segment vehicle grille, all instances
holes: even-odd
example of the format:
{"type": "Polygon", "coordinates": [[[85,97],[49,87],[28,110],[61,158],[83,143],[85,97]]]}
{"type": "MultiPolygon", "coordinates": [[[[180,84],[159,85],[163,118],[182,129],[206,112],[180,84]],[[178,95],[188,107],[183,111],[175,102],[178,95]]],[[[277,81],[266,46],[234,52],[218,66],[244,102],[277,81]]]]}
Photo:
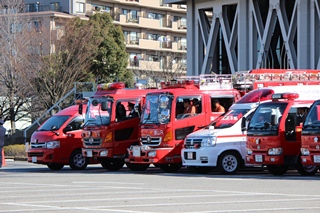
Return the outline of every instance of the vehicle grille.
{"type": "Polygon", "coordinates": [[[36,152],[34,153],[28,153],[28,157],[43,157],[43,154],[45,153],[41,152],[36,152]]]}
{"type": "Polygon", "coordinates": [[[161,143],[161,137],[152,137],[148,136],[146,137],[141,137],[141,141],[143,145],[154,146],[159,146],[161,143]]]}
{"type": "Polygon", "coordinates": [[[30,146],[32,148],[46,148],[46,143],[31,143],[30,146]]]}
{"type": "Polygon", "coordinates": [[[89,138],[84,138],[86,139],[82,139],[84,140],[84,144],[87,146],[100,146],[102,143],[102,139],[100,138],[93,138],[92,137],[93,141],[90,141],[89,138]]]}
{"type": "Polygon", "coordinates": [[[187,138],[185,142],[185,147],[191,149],[195,147],[193,146],[197,144],[198,146],[197,148],[201,147],[201,145],[202,139],[200,138],[201,139],[197,138],[187,138]]]}

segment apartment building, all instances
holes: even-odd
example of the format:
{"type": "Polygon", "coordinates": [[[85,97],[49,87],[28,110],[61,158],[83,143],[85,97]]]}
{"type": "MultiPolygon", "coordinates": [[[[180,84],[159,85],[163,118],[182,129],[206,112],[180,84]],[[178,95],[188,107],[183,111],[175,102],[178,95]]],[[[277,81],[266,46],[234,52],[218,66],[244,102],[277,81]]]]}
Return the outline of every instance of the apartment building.
{"type": "MultiPolygon", "coordinates": [[[[110,13],[114,20],[114,24],[121,26],[123,30],[128,54],[129,54],[128,62],[128,69],[133,71],[138,79],[142,78],[149,81],[148,77],[152,76],[158,76],[158,80],[166,76],[165,73],[180,75],[186,73],[186,56],[187,46],[186,33],[187,29],[186,6],[184,5],[164,4],[164,0],[68,0],[41,0],[37,1],[31,0],[25,0],[28,12],[36,12],[45,16],[45,14],[54,11],[54,15],[59,15],[59,13],[78,16],[85,19],[96,13],[101,13],[105,12],[110,13]]],[[[52,27],[57,25],[51,23],[52,27]]],[[[53,19],[49,22],[55,22],[53,19]]],[[[157,78],[153,77],[153,81],[157,78]]],[[[53,28],[50,30],[57,30],[53,28]]]]}

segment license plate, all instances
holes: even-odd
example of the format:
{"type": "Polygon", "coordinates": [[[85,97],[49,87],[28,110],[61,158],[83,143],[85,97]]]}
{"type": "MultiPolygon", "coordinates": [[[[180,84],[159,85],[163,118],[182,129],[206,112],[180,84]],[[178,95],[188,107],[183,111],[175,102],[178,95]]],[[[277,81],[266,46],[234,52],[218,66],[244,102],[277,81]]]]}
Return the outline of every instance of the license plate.
{"type": "Polygon", "coordinates": [[[87,150],[87,157],[93,157],[93,155],[92,150],[87,150]]]}
{"type": "Polygon", "coordinates": [[[187,159],[193,159],[193,152],[188,152],[187,155],[187,159]]]}
{"type": "Polygon", "coordinates": [[[320,163],[320,156],[314,156],[314,162],[316,163],[320,163]]]}
{"type": "Polygon", "coordinates": [[[138,146],[133,146],[132,155],[136,157],[140,157],[141,156],[140,147],[138,146]]]}
{"type": "Polygon", "coordinates": [[[32,162],[35,163],[37,162],[37,157],[35,156],[32,157],[32,162]]]}
{"type": "Polygon", "coordinates": [[[258,162],[262,162],[263,161],[262,156],[263,155],[255,155],[255,161],[258,162]]]}

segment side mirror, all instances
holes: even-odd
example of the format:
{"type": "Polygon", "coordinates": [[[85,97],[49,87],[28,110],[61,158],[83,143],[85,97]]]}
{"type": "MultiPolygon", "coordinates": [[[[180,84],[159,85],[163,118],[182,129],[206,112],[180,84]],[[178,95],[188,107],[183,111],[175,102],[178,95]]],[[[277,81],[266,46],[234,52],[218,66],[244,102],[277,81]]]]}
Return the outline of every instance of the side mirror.
{"type": "Polygon", "coordinates": [[[71,125],[67,125],[63,130],[64,135],[65,134],[69,131],[72,131],[73,129],[71,125]]]}
{"type": "Polygon", "coordinates": [[[101,104],[101,110],[103,111],[107,111],[108,109],[107,102],[105,101],[104,100],[101,104]]]}
{"type": "Polygon", "coordinates": [[[247,121],[246,117],[242,117],[241,124],[241,131],[246,131],[247,129],[246,125],[247,121]]]}
{"type": "Polygon", "coordinates": [[[81,103],[78,108],[78,112],[81,116],[83,112],[83,105],[81,103]]]}

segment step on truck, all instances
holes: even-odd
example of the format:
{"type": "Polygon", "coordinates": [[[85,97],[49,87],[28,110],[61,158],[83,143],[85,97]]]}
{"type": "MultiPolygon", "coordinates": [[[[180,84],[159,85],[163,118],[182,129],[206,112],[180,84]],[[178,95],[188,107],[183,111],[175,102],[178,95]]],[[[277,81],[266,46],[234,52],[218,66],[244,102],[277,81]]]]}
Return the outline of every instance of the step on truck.
{"type": "MultiPolygon", "coordinates": [[[[84,121],[83,116],[78,113],[79,105],[74,105],[60,111],[56,114],[52,116],[47,120],[32,134],[29,148],[27,149],[28,162],[38,164],[43,164],[48,166],[52,170],[61,170],[65,165],[69,165],[71,169],[78,170],[85,169],[89,163],[96,163],[83,156],[81,151],[82,145],[82,125],[84,121]]],[[[86,110],[86,104],[83,104],[83,109],[86,110]]]]}
{"type": "Polygon", "coordinates": [[[286,93],[282,93],[272,94],[272,102],[263,103],[258,106],[249,122],[247,132],[247,141],[246,145],[247,149],[246,162],[252,164],[257,164],[266,165],[270,173],[274,175],[282,175],[286,173],[288,169],[296,169],[301,175],[311,175],[315,174],[317,170],[316,166],[311,167],[302,165],[300,157],[301,139],[301,128],[296,128],[300,126],[300,120],[298,120],[298,110],[301,108],[309,108],[315,99],[320,99],[320,91],[319,86],[306,86],[298,85],[296,86],[291,86],[286,93]]]}
{"type": "Polygon", "coordinates": [[[320,164],[320,139],[319,141],[320,135],[320,100],[318,100],[313,103],[308,112],[304,111],[306,116],[301,116],[305,118],[301,121],[303,122],[301,137],[301,161],[304,166],[309,167],[317,166],[319,170],[320,164]]]}
{"type": "MultiPolygon", "coordinates": [[[[131,107],[136,103],[138,99],[144,100],[146,93],[152,91],[151,89],[126,89],[124,83],[120,82],[114,83],[98,84],[96,93],[88,99],[87,108],[84,117],[84,124],[82,133],[83,145],[82,152],[85,157],[96,160],[106,169],[110,171],[117,171],[123,167],[125,158],[127,153],[127,148],[134,144],[138,144],[140,136],[140,111],[141,106],[138,104],[134,107],[136,111],[131,107]]],[[[79,111],[82,111],[80,104],[79,111]]]]}
{"type": "Polygon", "coordinates": [[[128,150],[129,156],[125,160],[131,164],[129,169],[136,171],[139,170],[146,170],[151,163],[165,172],[174,172],[180,169],[182,165],[181,152],[184,138],[189,134],[206,126],[223,113],[214,111],[215,107],[214,103],[217,99],[227,111],[233,103],[240,99],[240,95],[239,91],[233,88],[232,79],[232,75],[202,75],[200,76],[186,76],[171,82],[163,83],[161,90],[147,94],[141,118],[141,132],[140,145],[131,146],[128,150]],[[195,109],[191,114],[183,110],[193,106],[195,109]]]}

